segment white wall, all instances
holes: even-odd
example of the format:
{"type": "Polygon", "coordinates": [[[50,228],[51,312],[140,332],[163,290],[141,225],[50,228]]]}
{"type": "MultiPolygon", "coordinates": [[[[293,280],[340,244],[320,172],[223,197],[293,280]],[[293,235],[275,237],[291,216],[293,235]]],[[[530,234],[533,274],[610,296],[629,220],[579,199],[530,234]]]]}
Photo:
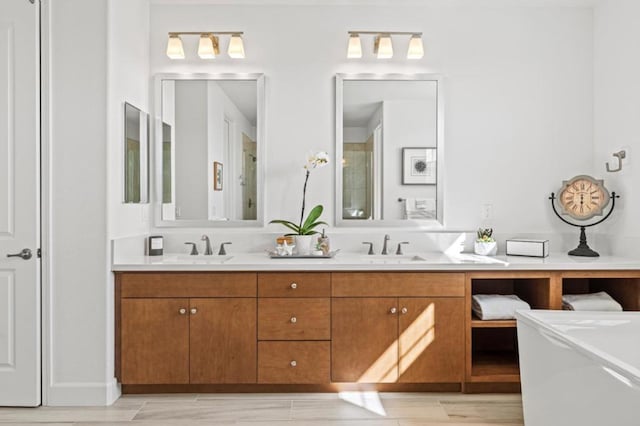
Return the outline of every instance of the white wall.
{"type": "MultiPolygon", "coordinates": [[[[108,163],[109,237],[114,238],[138,235],[148,233],[149,227],[149,204],[123,204],[123,166],[124,148],[122,139],[124,131],[124,101],[128,102],[145,112],[150,112],[149,91],[149,6],[147,0],[108,0],[108,13],[103,18],[107,20],[108,30],[107,59],[108,75],[108,90],[107,94],[108,116],[107,136],[108,140],[108,163]]],[[[152,129],[154,125],[152,119],[149,124],[152,129]]],[[[79,56],[86,53],[78,51],[79,56]]],[[[156,193],[150,192],[153,198],[156,193]]],[[[74,37],[79,38],[77,32],[74,37]]]]}
{"type": "Polygon", "coordinates": [[[112,403],[120,393],[114,378],[113,341],[113,289],[109,244],[110,238],[147,233],[150,225],[143,220],[148,206],[123,205],[123,167],[124,101],[129,102],[148,112],[149,105],[148,40],[149,13],[147,1],[109,0],[57,0],[44,3],[46,36],[49,43],[49,124],[46,132],[50,149],[51,246],[50,253],[51,274],[44,279],[46,299],[44,309],[48,326],[44,333],[47,382],[43,385],[45,405],[102,405],[112,403]]]}
{"type": "MultiPolygon", "coordinates": [[[[593,169],[593,57],[592,8],[573,7],[511,7],[503,1],[503,6],[483,7],[484,1],[457,1],[455,6],[367,6],[151,5],[151,72],[261,72],[266,75],[267,103],[267,219],[296,217],[304,174],[302,167],[309,150],[325,150],[334,154],[334,77],[336,73],[432,72],[444,75],[446,111],[445,219],[448,227],[472,229],[479,225],[481,204],[493,204],[493,226],[504,232],[547,232],[566,231],[565,227],[551,212],[546,197],[558,188],[562,180],[593,169]],[[202,61],[196,56],[197,38],[184,37],[187,60],[173,62],[164,55],[168,30],[236,29],[245,31],[246,60],[233,60],[222,54],[212,61],[202,61]],[[346,60],[347,31],[359,28],[423,31],[426,55],[421,61],[407,61],[402,53],[409,40],[396,39],[396,58],[382,62],[371,57],[372,40],[363,37],[365,56],[362,60],[346,60]]],[[[308,185],[308,203],[324,203],[327,213],[324,219],[333,222],[333,172],[328,167],[314,172],[308,185]]],[[[223,51],[229,40],[222,39],[223,51]]]]}
{"type": "Polygon", "coordinates": [[[53,405],[93,403],[106,404],[115,384],[109,377],[108,362],[111,352],[106,336],[108,332],[108,245],[107,160],[107,54],[107,1],[60,0],[48,4],[49,18],[45,25],[49,30],[50,69],[49,74],[50,92],[48,141],[51,154],[50,164],[51,212],[50,225],[51,249],[50,254],[51,274],[46,281],[45,317],[50,323],[44,334],[47,341],[45,358],[48,381],[44,383],[44,402],[53,405]],[[78,37],[89,33],[92,37],[78,37]]]}
{"type": "Polygon", "coordinates": [[[615,191],[622,196],[616,204],[616,210],[608,221],[598,228],[603,234],[597,243],[621,255],[640,255],[640,194],[638,190],[640,175],[637,157],[640,153],[640,57],[637,53],[640,36],[640,3],[636,0],[615,0],[601,3],[596,7],[594,16],[595,36],[595,138],[594,165],[595,175],[605,179],[605,184],[611,191],[615,191]],[[623,162],[623,170],[618,173],[606,173],[605,163],[609,162],[614,168],[618,162],[611,154],[625,148],[628,157],[623,162]]]}

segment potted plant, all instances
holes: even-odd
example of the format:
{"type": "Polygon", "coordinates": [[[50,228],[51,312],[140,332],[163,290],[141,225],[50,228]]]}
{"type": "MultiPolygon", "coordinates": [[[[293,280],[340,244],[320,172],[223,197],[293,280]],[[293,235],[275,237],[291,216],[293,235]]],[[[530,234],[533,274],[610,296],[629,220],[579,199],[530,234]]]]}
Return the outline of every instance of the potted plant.
{"type": "Polygon", "coordinates": [[[323,167],[329,163],[329,155],[325,152],[319,152],[310,156],[304,168],[306,170],[303,190],[302,205],[301,209],[300,220],[297,224],[288,220],[276,219],[269,222],[271,224],[280,224],[293,231],[284,235],[291,235],[295,237],[296,250],[299,255],[309,255],[316,249],[313,243],[316,238],[315,235],[319,233],[314,229],[320,225],[327,225],[327,223],[319,220],[323,210],[323,205],[317,205],[311,209],[305,220],[306,191],[309,178],[312,170],[323,167]]]}
{"type": "Polygon", "coordinates": [[[491,256],[496,255],[497,251],[497,243],[492,236],[493,230],[492,228],[479,228],[477,232],[477,238],[474,244],[474,252],[479,255],[487,256],[491,256]]]}

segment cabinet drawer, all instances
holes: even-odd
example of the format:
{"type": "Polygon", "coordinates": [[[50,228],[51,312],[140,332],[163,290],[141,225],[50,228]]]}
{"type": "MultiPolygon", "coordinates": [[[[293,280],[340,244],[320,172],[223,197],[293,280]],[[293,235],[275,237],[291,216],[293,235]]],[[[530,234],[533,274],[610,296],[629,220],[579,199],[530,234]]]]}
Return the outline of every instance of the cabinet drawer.
{"type": "Polygon", "coordinates": [[[258,342],[258,383],[284,384],[322,384],[330,382],[330,343],[325,341],[316,342],[258,342]]]}
{"type": "Polygon", "coordinates": [[[332,296],[337,297],[464,297],[464,274],[454,273],[424,273],[402,272],[395,273],[346,272],[346,273],[332,273],[332,296]]]}
{"type": "Polygon", "coordinates": [[[258,295],[261,297],[330,297],[331,275],[330,273],[279,273],[258,273],[258,295]]]}
{"type": "Polygon", "coordinates": [[[175,273],[171,272],[163,273],[148,273],[122,273],[118,275],[121,288],[121,297],[127,298],[146,297],[188,297],[192,298],[205,297],[255,297],[257,292],[256,286],[257,274],[240,272],[236,273],[175,273]]]}
{"type": "Polygon", "coordinates": [[[260,298],[258,302],[258,340],[330,340],[330,298],[272,298],[264,299],[260,298]]]}

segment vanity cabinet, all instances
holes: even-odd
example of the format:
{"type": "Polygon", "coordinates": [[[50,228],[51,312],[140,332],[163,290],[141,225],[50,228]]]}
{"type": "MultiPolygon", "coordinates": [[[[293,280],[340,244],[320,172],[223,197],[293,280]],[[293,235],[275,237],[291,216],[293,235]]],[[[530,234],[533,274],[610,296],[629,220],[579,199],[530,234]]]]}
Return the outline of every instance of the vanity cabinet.
{"type": "Polygon", "coordinates": [[[120,296],[116,303],[116,372],[121,383],[126,385],[177,384],[207,384],[212,383],[229,384],[256,383],[257,344],[256,340],[257,324],[256,274],[177,273],[153,274],[118,274],[115,293],[120,296]]]}
{"type": "Polygon", "coordinates": [[[266,272],[258,274],[258,384],[327,384],[331,383],[330,370],[331,325],[331,274],[310,272],[266,272]]]}
{"type": "Polygon", "coordinates": [[[121,364],[120,381],[125,384],[139,383],[150,384],[165,384],[169,383],[184,384],[189,383],[189,299],[178,298],[162,299],[134,298],[121,300],[121,319],[120,323],[121,343],[121,364]]]}
{"type": "Polygon", "coordinates": [[[337,382],[380,383],[458,383],[462,381],[464,369],[464,274],[426,274],[401,272],[397,273],[333,273],[332,292],[332,381],[337,382]]]}

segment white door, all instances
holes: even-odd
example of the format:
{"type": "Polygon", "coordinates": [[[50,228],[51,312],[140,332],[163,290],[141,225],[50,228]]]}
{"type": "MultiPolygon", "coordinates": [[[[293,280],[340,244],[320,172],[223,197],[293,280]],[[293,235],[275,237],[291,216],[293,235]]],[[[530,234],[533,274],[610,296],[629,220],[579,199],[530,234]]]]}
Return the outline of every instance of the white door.
{"type": "Polygon", "coordinates": [[[0,406],[38,406],[41,399],[40,296],[40,262],[37,255],[39,236],[39,115],[38,2],[32,4],[30,0],[1,0],[0,5],[0,406]],[[6,256],[23,253],[17,257],[6,256]]]}

